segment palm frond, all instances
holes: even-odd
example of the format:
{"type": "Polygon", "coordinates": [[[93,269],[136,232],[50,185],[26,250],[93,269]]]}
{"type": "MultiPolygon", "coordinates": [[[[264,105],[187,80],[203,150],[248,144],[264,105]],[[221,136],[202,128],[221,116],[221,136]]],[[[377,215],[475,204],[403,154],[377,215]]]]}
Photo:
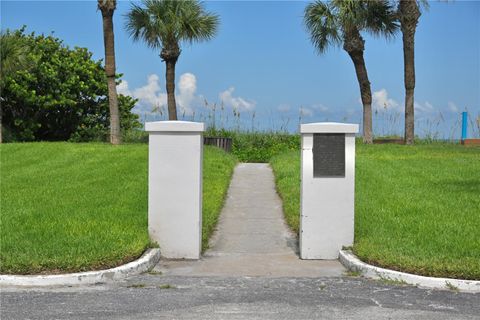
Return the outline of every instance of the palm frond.
{"type": "Polygon", "coordinates": [[[395,8],[391,2],[387,0],[370,0],[365,2],[363,25],[363,29],[369,32],[375,36],[383,36],[387,38],[391,38],[396,34],[399,29],[399,24],[397,20],[397,14],[395,8]]]}
{"type": "Polygon", "coordinates": [[[333,3],[325,3],[321,1],[317,1],[307,5],[304,12],[304,23],[310,35],[310,38],[313,44],[319,53],[323,53],[331,46],[341,46],[342,40],[341,27],[338,20],[333,3]]]}
{"type": "Polygon", "coordinates": [[[27,56],[29,49],[27,45],[22,40],[18,33],[24,31],[11,32],[7,29],[6,31],[1,30],[0,35],[0,83],[3,83],[3,79],[8,75],[20,70],[27,68],[31,62],[27,60],[27,56]]]}
{"type": "MultiPolygon", "coordinates": [[[[158,35],[158,27],[153,19],[153,22],[148,11],[136,4],[132,3],[130,11],[126,15],[126,22],[125,27],[127,31],[133,39],[134,41],[138,41],[143,40],[148,46],[153,48],[157,48],[161,46],[158,35]]],[[[148,6],[148,1],[144,1],[144,4],[148,6]]]]}
{"type": "Polygon", "coordinates": [[[218,15],[206,12],[203,8],[201,2],[196,2],[192,1],[187,5],[183,7],[182,16],[183,16],[181,28],[182,32],[181,39],[190,42],[196,42],[210,40],[217,32],[220,20],[218,15]]]}
{"type": "Polygon", "coordinates": [[[127,16],[126,28],[134,40],[144,40],[151,48],[166,47],[178,47],[181,41],[194,42],[208,40],[212,38],[216,33],[219,23],[219,16],[206,12],[203,7],[203,3],[195,0],[142,0],[142,6],[133,4],[127,16]]]}

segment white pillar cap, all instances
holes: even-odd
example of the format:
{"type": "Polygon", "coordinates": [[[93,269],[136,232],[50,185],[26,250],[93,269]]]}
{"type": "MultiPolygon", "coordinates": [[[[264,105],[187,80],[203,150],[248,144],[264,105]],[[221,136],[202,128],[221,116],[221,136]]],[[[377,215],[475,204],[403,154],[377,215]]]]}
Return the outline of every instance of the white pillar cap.
{"type": "Polygon", "coordinates": [[[359,125],[357,124],[340,123],[332,122],[319,122],[317,123],[301,124],[300,129],[300,133],[358,133],[359,129],[359,125]]]}
{"type": "Polygon", "coordinates": [[[205,132],[205,125],[204,123],[185,121],[157,121],[153,122],[145,122],[145,131],[150,132],[205,132]]]}

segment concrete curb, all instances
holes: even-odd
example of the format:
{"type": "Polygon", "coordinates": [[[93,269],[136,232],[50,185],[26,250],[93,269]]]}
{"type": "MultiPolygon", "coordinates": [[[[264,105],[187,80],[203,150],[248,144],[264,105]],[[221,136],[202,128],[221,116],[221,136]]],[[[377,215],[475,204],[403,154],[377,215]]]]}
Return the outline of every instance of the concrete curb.
{"type": "Polygon", "coordinates": [[[480,292],[480,281],[445,278],[439,278],[423,276],[407,273],[381,268],[367,264],[359,260],[352,252],[344,250],[340,250],[339,257],[340,262],[349,270],[359,272],[365,277],[375,279],[382,279],[403,282],[423,288],[457,290],[463,292],[477,293],[480,292]]]}
{"type": "Polygon", "coordinates": [[[126,277],[139,274],[147,271],[154,267],[160,258],[160,249],[156,248],[154,249],[149,249],[138,259],[129,263],[111,269],[76,273],[52,275],[0,275],[0,286],[63,286],[82,285],[109,282],[126,278],[126,277]]]}

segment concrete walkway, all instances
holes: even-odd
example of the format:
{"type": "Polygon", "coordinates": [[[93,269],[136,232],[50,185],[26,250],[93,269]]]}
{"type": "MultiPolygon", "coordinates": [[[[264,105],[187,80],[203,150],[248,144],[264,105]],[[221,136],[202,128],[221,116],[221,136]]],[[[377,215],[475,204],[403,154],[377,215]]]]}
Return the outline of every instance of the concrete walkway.
{"type": "Polygon", "coordinates": [[[276,193],[272,170],[268,164],[243,163],[236,166],[227,197],[226,202],[221,214],[218,229],[211,242],[210,248],[200,261],[181,261],[161,260],[155,269],[166,275],[201,276],[234,276],[303,277],[341,276],[345,270],[338,261],[312,261],[300,260],[297,254],[298,249],[296,237],[290,232],[284,221],[281,198],[276,193]]]}

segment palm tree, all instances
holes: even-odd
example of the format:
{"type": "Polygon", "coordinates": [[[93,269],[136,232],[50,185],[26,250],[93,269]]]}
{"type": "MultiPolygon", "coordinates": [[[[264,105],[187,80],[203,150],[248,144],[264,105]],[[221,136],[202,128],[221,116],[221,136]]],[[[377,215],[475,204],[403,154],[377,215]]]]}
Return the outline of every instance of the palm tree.
{"type": "Polygon", "coordinates": [[[149,46],[154,49],[160,49],[160,56],[166,65],[166,85],[169,120],[177,120],[176,104],[175,99],[175,65],[181,53],[181,42],[190,42],[190,43],[209,40],[215,35],[219,24],[219,16],[205,11],[201,2],[194,0],[142,0],[142,5],[132,4],[131,9],[127,15],[126,28],[135,42],[141,39],[149,46]]]}
{"type": "Polygon", "coordinates": [[[365,41],[361,35],[361,31],[367,31],[374,35],[393,36],[398,28],[395,18],[395,13],[389,1],[379,0],[333,0],[329,2],[317,1],[306,6],[304,16],[304,22],[310,34],[311,40],[320,54],[324,53],[331,46],[339,46],[343,44],[343,48],[349,55],[354,65],[359,84],[363,109],[363,142],[369,144],[373,142],[372,125],[372,98],[370,84],[364,59],[365,41]]]}
{"type": "MultiPolygon", "coordinates": [[[[1,94],[5,87],[5,78],[18,71],[28,67],[29,63],[26,56],[28,51],[27,47],[16,34],[7,30],[6,32],[1,31],[0,36],[0,143],[2,143],[2,101],[1,94]]],[[[23,29],[22,29],[16,32],[23,32],[23,29]]]]}
{"type": "MultiPolygon", "coordinates": [[[[398,8],[397,12],[400,23],[402,34],[404,58],[404,73],[405,95],[405,144],[414,144],[414,100],[415,78],[415,60],[414,56],[415,34],[417,25],[421,14],[419,1],[415,0],[400,0],[398,3],[398,8]]],[[[421,3],[428,9],[428,2],[424,0],[421,3]]]]}
{"type": "Polygon", "coordinates": [[[121,138],[120,123],[118,101],[116,86],[116,75],[114,41],[113,14],[116,8],[116,0],[98,0],[98,8],[101,12],[102,16],[105,54],[105,70],[107,79],[109,108],[110,112],[110,143],[116,145],[121,143],[121,138]]]}

